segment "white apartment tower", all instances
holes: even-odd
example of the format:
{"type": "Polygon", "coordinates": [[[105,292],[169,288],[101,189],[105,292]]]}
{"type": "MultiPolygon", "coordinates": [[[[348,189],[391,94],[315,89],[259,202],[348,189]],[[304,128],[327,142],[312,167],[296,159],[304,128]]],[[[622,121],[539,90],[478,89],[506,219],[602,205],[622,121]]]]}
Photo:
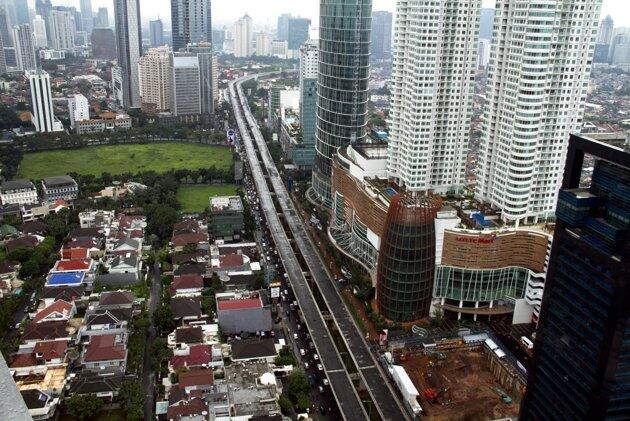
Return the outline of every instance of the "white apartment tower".
{"type": "Polygon", "coordinates": [[[32,20],[33,30],[35,41],[35,46],[39,48],[47,48],[47,38],[45,21],[40,15],[36,15],[32,20]]]}
{"type": "Polygon", "coordinates": [[[50,132],[63,130],[63,125],[54,117],[50,81],[50,77],[48,73],[42,70],[26,71],[29,82],[31,95],[32,113],[32,121],[35,127],[38,132],[50,132]]]}
{"type": "Polygon", "coordinates": [[[138,64],[139,80],[140,98],[143,109],[150,109],[154,108],[156,112],[168,111],[171,107],[173,86],[172,77],[172,56],[170,48],[166,46],[159,47],[150,49],[145,55],[141,57],[138,64]]]}
{"type": "Polygon", "coordinates": [[[51,32],[49,35],[52,48],[56,50],[70,50],[74,48],[74,41],[75,25],[73,13],[70,11],[54,9],[50,11],[49,21],[49,25],[51,32]]]}
{"type": "Polygon", "coordinates": [[[19,70],[23,71],[30,70],[35,70],[37,67],[34,44],[34,37],[30,25],[26,24],[14,26],[13,33],[14,43],[16,51],[16,57],[19,70]]]}
{"type": "Polygon", "coordinates": [[[89,103],[87,99],[84,95],[80,94],[75,94],[74,96],[69,98],[68,100],[69,116],[72,130],[74,129],[77,121],[82,121],[90,119],[89,112],[89,103]]]}
{"type": "Polygon", "coordinates": [[[536,222],[540,219],[553,216],[563,173],[569,134],[580,131],[585,103],[602,0],[503,0],[497,2],[491,51],[482,141],[479,149],[476,197],[499,210],[504,221],[521,222],[536,222]]]}
{"type": "Polygon", "coordinates": [[[253,42],[252,33],[252,19],[246,14],[236,22],[233,29],[234,45],[234,53],[235,57],[247,57],[251,56],[253,52],[252,46],[253,42]]]}
{"type": "Polygon", "coordinates": [[[259,32],[256,36],[256,45],[255,52],[257,56],[271,56],[271,52],[272,37],[269,33],[259,32]]]}
{"type": "Polygon", "coordinates": [[[411,193],[423,193],[429,191],[444,193],[461,189],[464,185],[474,89],[474,78],[477,60],[478,31],[481,0],[398,0],[397,5],[393,65],[393,96],[390,117],[390,138],[388,148],[387,172],[390,179],[411,193]]]}

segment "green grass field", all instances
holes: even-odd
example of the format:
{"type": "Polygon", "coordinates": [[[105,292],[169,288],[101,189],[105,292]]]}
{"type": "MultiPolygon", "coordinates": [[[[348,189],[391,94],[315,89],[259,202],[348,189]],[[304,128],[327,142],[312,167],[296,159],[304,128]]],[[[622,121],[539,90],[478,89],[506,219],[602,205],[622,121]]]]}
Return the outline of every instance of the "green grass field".
{"type": "Polygon", "coordinates": [[[116,175],[128,172],[134,173],[151,170],[162,173],[172,169],[194,169],[207,168],[213,166],[220,169],[228,169],[232,162],[232,150],[226,147],[206,145],[182,142],[159,142],[161,143],[93,146],[70,150],[60,150],[26,153],[23,157],[17,177],[37,180],[50,176],[63,175],[70,172],[99,175],[105,172],[116,175]]]}
{"type": "Polygon", "coordinates": [[[182,186],[177,190],[177,199],[182,207],[181,212],[203,212],[209,205],[209,198],[212,196],[236,195],[237,186],[230,184],[226,184],[224,185],[204,185],[182,186]]]}

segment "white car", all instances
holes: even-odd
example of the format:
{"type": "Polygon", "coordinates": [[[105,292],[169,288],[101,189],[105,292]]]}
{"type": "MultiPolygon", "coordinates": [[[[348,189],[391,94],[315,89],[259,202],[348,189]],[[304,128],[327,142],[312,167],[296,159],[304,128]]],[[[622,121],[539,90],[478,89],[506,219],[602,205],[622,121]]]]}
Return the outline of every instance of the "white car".
{"type": "Polygon", "coordinates": [[[314,354],[313,358],[315,359],[313,360],[317,360],[315,361],[319,360],[319,358],[317,354],[314,354]]]}
{"type": "Polygon", "coordinates": [[[323,382],[323,385],[328,386],[329,384],[328,379],[326,378],[324,378],[322,382],[323,382]]]}
{"type": "Polygon", "coordinates": [[[297,333],[294,333],[293,336],[294,340],[297,340],[298,338],[298,337],[297,333]]]}
{"type": "Polygon", "coordinates": [[[300,349],[300,354],[301,356],[305,356],[305,351],[304,349],[300,349]]]}
{"type": "Polygon", "coordinates": [[[317,364],[317,368],[319,371],[323,371],[323,366],[321,364],[317,364]]]}

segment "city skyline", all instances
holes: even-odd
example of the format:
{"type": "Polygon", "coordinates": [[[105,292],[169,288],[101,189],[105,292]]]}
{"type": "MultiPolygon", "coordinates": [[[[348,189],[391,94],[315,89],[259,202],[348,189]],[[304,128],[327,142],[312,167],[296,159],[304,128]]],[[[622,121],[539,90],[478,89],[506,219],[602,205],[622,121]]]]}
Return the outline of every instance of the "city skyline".
{"type": "MultiPolygon", "coordinates": [[[[215,1],[212,6],[213,20],[217,24],[231,24],[247,12],[253,19],[254,26],[267,25],[274,29],[277,17],[281,14],[288,13],[308,18],[317,26],[319,9],[319,1],[315,0],[288,3],[280,0],[274,0],[263,2],[252,0],[235,0],[228,2],[215,1]]],[[[148,25],[148,21],[159,17],[165,24],[165,28],[170,29],[170,0],[140,0],[141,13],[143,25],[148,25]]],[[[602,0],[601,19],[610,14],[613,18],[616,26],[630,26],[630,3],[626,0],[602,0]]],[[[395,11],[396,0],[374,0],[372,10],[378,10],[395,11]]],[[[113,0],[92,0],[93,11],[104,6],[113,11],[113,0]]],[[[81,0],[55,0],[53,5],[69,5],[79,7],[81,0]]],[[[487,8],[494,8],[495,0],[483,0],[482,7],[487,8]]],[[[29,7],[34,9],[35,0],[29,0],[29,7]]]]}

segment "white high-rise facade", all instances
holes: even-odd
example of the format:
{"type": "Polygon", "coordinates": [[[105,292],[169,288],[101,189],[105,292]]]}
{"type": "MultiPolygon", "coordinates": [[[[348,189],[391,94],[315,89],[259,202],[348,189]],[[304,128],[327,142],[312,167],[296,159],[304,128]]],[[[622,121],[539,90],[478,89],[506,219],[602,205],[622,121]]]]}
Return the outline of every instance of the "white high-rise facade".
{"type": "Polygon", "coordinates": [[[256,45],[255,52],[257,56],[270,56],[272,51],[271,47],[273,38],[270,34],[261,32],[256,35],[256,45]]]}
{"type": "Polygon", "coordinates": [[[252,19],[246,14],[235,23],[233,28],[234,46],[234,53],[235,57],[248,57],[252,55],[253,51],[252,44],[253,44],[252,33],[252,19]]]}
{"type": "Polygon", "coordinates": [[[140,7],[139,0],[114,0],[115,32],[116,35],[118,62],[122,79],[121,89],[122,97],[122,105],[127,108],[140,106],[138,63],[142,50],[142,45],[140,7]]]}
{"type": "Polygon", "coordinates": [[[80,94],[75,94],[74,96],[69,98],[68,100],[69,116],[72,130],[73,128],[74,130],[76,121],[82,121],[90,119],[89,112],[89,103],[87,99],[84,95],[80,94]]]}
{"type": "Polygon", "coordinates": [[[51,90],[50,77],[48,73],[42,70],[34,70],[32,71],[27,71],[26,74],[29,80],[29,85],[31,94],[32,116],[32,122],[38,132],[50,132],[63,130],[63,125],[54,117],[51,90]]]}
{"type": "Polygon", "coordinates": [[[51,32],[49,35],[52,48],[56,50],[70,50],[74,48],[74,34],[76,29],[75,27],[74,16],[71,11],[61,10],[55,10],[50,11],[49,25],[51,32]]]}
{"type": "Polygon", "coordinates": [[[150,109],[154,108],[157,112],[167,111],[171,108],[173,86],[172,77],[172,56],[170,48],[166,46],[159,47],[150,49],[144,56],[140,58],[138,65],[139,71],[139,80],[141,103],[143,109],[150,109]]]}
{"type": "Polygon", "coordinates": [[[19,70],[23,71],[30,70],[35,70],[37,67],[34,45],[34,37],[30,25],[26,24],[13,26],[13,35],[16,52],[16,57],[19,70]]]}
{"type": "Polygon", "coordinates": [[[569,134],[580,131],[586,98],[602,0],[503,0],[497,2],[494,20],[495,25],[491,50],[482,142],[479,149],[476,197],[501,211],[502,219],[506,221],[527,222],[553,216],[564,169],[569,134]]]}
{"type": "Polygon", "coordinates": [[[479,17],[481,0],[398,0],[397,5],[393,67],[393,97],[390,115],[390,133],[387,168],[388,177],[409,192],[416,193],[431,191],[441,193],[462,189],[465,179],[465,166],[468,147],[477,55],[479,17]]]}
{"type": "Polygon", "coordinates": [[[45,21],[40,15],[36,15],[32,20],[33,30],[35,41],[35,46],[39,48],[47,48],[47,37],[45,21]]]}

